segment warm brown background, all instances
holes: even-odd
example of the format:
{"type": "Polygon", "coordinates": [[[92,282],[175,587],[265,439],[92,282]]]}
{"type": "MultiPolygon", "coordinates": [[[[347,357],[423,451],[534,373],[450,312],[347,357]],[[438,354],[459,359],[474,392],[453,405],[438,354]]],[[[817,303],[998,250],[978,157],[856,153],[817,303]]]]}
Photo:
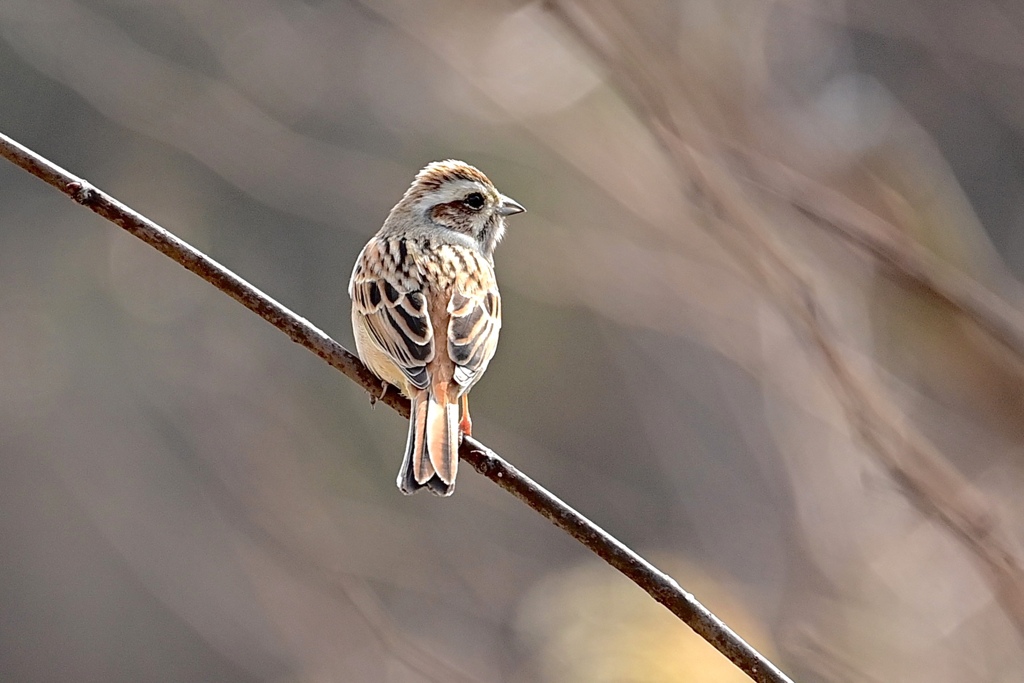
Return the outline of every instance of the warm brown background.
{"type": "MultiPolygon", "coordinates": [[[[1024,670],[1023,638],[965,546],[918,509],[851,432],[817,361],[738,261],[702,227],[659,149],[572,37],[536,3],[138,0],[4,0],[0,4],[0,130],[91,181],[197,246],[350,346],[346,284],[355,255],[423,163],[446,157],[465,158],[526,207],[496,255],[506,318],[498,354],[474,395],[475,435],[630,545],[653,558],[801,681],[1016,681],[1024,670]]],[[[402,497],[393,485],[406,433],[402,420],[260,320],[162,256],[11,165],[0,164],[0,681],[719,681],[743,678],[623,579],[503,492],[466,468],[454,498],[402,497]]],[[[1024,259],[1024,4],[1009,2],[692,0],[625,4],[646,41],[676,56],[697,117],[723,138],[784,162],[858,200],[1012,303],[1024,259]]],[[[904,418],[980,489],[1016,548],[1024,530],[1021,365],[929,297],[896,286],[862,255],[807,225],[777,220],[773,234],[813,279],[849,353],[888,391],[904,418]]]]}

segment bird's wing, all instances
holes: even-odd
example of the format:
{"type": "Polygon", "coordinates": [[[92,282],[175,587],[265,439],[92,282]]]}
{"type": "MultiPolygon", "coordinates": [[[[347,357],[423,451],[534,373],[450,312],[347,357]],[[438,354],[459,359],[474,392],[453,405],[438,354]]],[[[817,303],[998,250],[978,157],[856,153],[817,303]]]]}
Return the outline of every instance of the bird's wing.
{"type": "Polygon", "coordinates": [[[501,322],[501,302],[491,264],[479,254],[473,253],[464,255],[471,266],[465,276],[457,279],[447,308],[450,318],[448,329],[448,355],[456,365],[454,376],[455,381],[465,389],[472,387],[486,369],[496,349],[501,322]]]}
{"type": "Polygon", "coordinates": [[[434,357],[433,329],[428,312],[426,298],[414,278],[409,277],[406,265],[407,254],[403,240],[385,241],[374,239],[367,244],[356,263],[350,283],[349,292],[355,310],[364,317],[367,329],[375,342],[388,354],[413,386],[424,389],[429,385],[429,377],[426,366],[434,357]]]}

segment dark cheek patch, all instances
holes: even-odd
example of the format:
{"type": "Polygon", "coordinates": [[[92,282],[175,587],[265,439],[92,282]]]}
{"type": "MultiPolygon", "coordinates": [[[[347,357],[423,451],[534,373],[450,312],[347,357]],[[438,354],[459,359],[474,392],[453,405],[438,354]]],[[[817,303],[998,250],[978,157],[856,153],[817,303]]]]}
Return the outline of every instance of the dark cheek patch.
{"type": "Polygon", "coordinates": [[[472,217],[461,204],[461,202],[450,202],[435,206],[431,211],[431,219],[444,227],[457,232],[468,234],[472,234],[472,217]]]}
{"type": "Polygon", "coordinates": [[[446,223],[450,221],[452,214],[452,208],[450,204],[440,204],[433,207],[430,212],[431,219],[440,223],[446,223]]]}

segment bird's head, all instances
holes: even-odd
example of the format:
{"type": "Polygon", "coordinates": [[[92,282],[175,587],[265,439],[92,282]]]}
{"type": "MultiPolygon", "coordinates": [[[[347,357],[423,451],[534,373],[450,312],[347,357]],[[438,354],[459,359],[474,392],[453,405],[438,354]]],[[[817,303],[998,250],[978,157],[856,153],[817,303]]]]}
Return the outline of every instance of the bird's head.
{"type": "Polygon", "coordinates": [[[395,210],[404,206],[438,227],[471,237],[476,242],[483,253],[490,256],[504,234],[506,217],[526,211],[519,203],[501,194],[484,174],[474,167],[461,161],[447,160],[431,163],[421,170],[395,210]]]}

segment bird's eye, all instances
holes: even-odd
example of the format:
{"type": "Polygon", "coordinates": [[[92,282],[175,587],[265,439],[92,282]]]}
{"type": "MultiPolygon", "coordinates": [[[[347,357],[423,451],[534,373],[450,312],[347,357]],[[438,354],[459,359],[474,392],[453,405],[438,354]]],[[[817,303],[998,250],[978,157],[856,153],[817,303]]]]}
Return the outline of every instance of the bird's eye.
{"type": "Polygon", "coordinates": [[[484,206],[485,200],[482,194],[478,192],[474,192],[470,194],[463,200],[465,205],[474,210],[479,210],[484,206]]]}

